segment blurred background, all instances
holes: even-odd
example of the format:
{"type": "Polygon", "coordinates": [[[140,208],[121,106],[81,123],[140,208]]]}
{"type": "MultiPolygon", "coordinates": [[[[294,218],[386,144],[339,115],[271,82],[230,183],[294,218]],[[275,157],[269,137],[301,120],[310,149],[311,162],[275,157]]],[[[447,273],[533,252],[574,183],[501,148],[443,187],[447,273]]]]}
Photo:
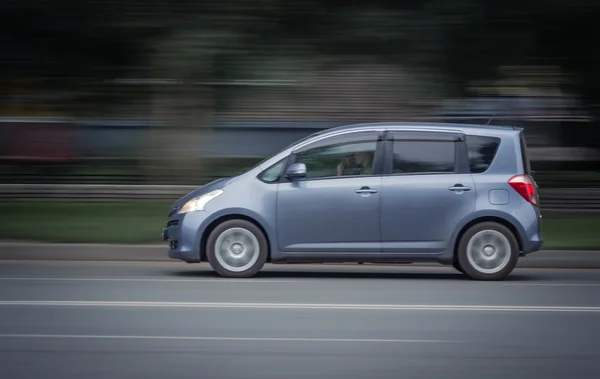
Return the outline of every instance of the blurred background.
{"type": "Polygon", "coordinates": [[[200,184],[242,171],[298,139],[322,129],[351,123],[390,121],[423,121],[487,123],[524,127],[546,217],[544,225],[548,248],[600,249],[600,163],[600,84],[597,21],[600,5],[578,0],[518,1],[467,0],[375,1],[187,0],[53,1],[4,2],[0,9],[0,161],[0,239],[69,242],[158,242],[170,203],[200,184]]]}

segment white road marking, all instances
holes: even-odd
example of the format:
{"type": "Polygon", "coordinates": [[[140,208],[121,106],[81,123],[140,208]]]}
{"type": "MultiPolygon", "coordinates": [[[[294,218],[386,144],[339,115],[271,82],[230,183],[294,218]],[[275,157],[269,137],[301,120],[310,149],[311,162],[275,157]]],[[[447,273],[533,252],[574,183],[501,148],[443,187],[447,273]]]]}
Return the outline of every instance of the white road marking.
{"type": "Polygon", "coordinates": [[[529,286],[550,287],[600,287],[600,283],[502,283],[502,285],[509,286],[529,286]]]}
{"type": "Polygon", "coordinates": [[[434,311],[467,311],[504,312],[587,312],[600,313],[600,307],[582,306],[503,306],[481,305],[420,305],[398,304],[316,304],[294,303],[240,303],[210,302],[154,302],[100,301],[0,301],[0,306],[48,306],[71,307],[155,307],[160,308],[165,307],[188,308],[230,308],[253,309],[300,309],[323,310],[397,310],[434,311]]]}
{"type": "Polygon", "coordinates": [[[457,343],[461,341],[429,340],[397,339],[351,339],[341,338],[337,339],[333,338],[305,338],[283,337],[206,337],[184,336],[130,336],[92,335],[58,335],[36,334],[0,334],[0,338],[17,338],[21,339],[28,338],[80,339],[123,339],[140,340],[144,339],[155,340],[197,340],[220,341],[263,341],[274,342],[278,341],[289,342],[360,342],[383,343],[457,343]]]}
{"type": "Polygon", "coordinates": [[[192,283],[201,282],[239,283],[285,283],[304,282],[307,280],[267,279],[232,279],[228,278],[216,279],[201,278],[195,279],[171,279],[149,278],[95,278],[91,277],[81,278],[74,277],[70,278],[50,277],[0,277],[0,281],[96,281],[119,282],[188,282],[192,283]]]}

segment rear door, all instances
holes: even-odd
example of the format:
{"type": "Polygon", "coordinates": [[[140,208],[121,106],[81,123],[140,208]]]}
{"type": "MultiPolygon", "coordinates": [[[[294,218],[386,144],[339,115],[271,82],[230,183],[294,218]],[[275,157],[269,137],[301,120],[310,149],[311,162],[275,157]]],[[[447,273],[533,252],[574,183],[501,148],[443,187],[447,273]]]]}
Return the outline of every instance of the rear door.
{"type": "Polygon", "coordinates": [[[475,209],[475,185],[469,170],[465,136],[457,132],[427,132],[392,131],[386,135],[384,174],[382,178],[381,209],[382,248],[384,253],[432,254],[442,252],[448,248],[453,233],[458,223],[475,209]]]}

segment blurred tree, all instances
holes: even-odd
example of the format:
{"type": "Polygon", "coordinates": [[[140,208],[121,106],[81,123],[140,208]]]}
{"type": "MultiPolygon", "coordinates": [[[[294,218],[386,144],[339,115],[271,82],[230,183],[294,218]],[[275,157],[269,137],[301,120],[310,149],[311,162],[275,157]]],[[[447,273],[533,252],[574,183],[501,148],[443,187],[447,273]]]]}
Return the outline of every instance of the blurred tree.
{"type": "Polygon", "coordinates": [[[596,68],[600,63],[600,57],[593,47],[597,38],[595,23],[600,6],[583,0],[515,1],[476,0],[372,1],[346,0],[209,0],[200,2],[187,0],[59,0],[51,2],[36,0],[28,2],[9,1],[3,4],[0,13],[0,42],[4,48],[0,60],[0,75],[5,83],[14,78],[32,78],[47,82],[42,88],[57,88],[56,83],[63,83],[62,91],[71,88],[88,100],[87,110],[103,116],[115,114],[114,107],[124,102],[119,89],[99,83],[125,77],[147,80],[153,84],[151,113],[164,124],[173,120],[175,125],[167,134],[175,140],[168,144],[163,134],[155,134],[153,150],[175,155],[191,150],[200,153],[209,140],[209,134],[194,140],[188,131],[201,125],[205,133],[215,117],[235,114],[229,108],[238,108],[237,117],[303,118],[380,117],[396,118],[405,114],[403,106],[412,106],[415,101],[432,103],[444,97],[468,95],[472,83],[477,81],[494,82],[503,66],[556,66],[569,73],[569,80],[558,84],[570,93],[581,93],[585,103],[593,105],[600,101],[600,78],[596,68]],[[175,128],[185,133],[176,138],[175,128]]]}
{"type": "MultiPolygon", "coordinates": [[[[237,46],[235,30],[224,29],[209,29],[201,18],[195,27],[185,26],[173,31],[154,43],[151,68],[155,81],[153,92],[153,118],[161,124],[155,131],[150,147],[152,154],[163,159],[176,159],[179,169],[199,170],[192,162],[199,162],[185,158],[202,156],[204,146],[210,142],[210,128],[214,122],[215,87],[209,83],[215,78],[222,58],[242,47],[237,46]],[[189,161],[193,166],[181,167],[189,161]]],[[[155,176],[169,176],[170,165],[152,167],[166,167],[160,172],[154,172],[155,176]]]]}

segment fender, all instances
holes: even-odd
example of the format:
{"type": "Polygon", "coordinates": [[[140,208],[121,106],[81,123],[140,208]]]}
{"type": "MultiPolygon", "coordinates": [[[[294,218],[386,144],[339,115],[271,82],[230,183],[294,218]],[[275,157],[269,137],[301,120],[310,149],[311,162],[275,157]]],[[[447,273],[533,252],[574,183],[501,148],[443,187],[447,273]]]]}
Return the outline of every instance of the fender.
{"type": "Polygon", "coordinates": [[[199,233],[196,237],[196,246],[201,247],[202,239],[207,236],[206,232],[210,226],[214,224],[214,222],[220,219],[238,215],[251,219],[258,224],[264,231],[270,247],[269,258],[274,252],[278,251],[275,237],[276,233],[275,227],[267,222],[267,220],[258,213],[252,210],[245,208],[231,207],[233,208],[225,208],[211,214],[205,221],[202,226],[202,233],[199,233]]]}
{"type": "Polygon", "coordinates": [[[465,217],[457,226],[451,238],[449,249],[452,253],[453,256],[458,237],[465,226],[480,219],[483,221],[487,218],[496,218],[501,219],[510,224],[517,233],[516,237],[521,244],[526,233],[522,226],[514,216],[509,213],[498,210],[489,209],[487,210],[482,210],[474,212],[465,217]]]}

